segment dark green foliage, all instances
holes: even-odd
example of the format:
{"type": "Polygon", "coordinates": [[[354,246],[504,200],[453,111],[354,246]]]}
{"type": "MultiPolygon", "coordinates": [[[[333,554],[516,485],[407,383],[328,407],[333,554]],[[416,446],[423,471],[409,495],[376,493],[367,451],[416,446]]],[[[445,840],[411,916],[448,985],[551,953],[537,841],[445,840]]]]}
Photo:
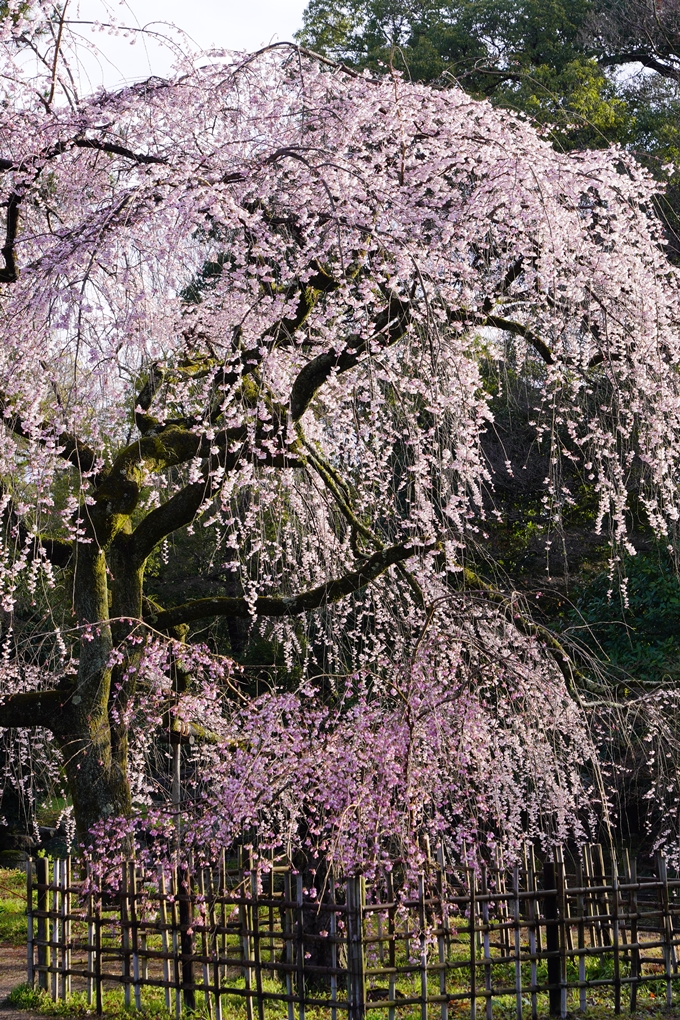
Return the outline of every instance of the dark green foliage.
{"type": "Polygon", "coordinates": [[[624,568],[627,584],[622,586],[618,574],[611,578],[607,572],[600,573],[589,582],[581,584],[573,601],[574,609],[569,612],[565,630],[607,666],[616,679],[633,687],[680,679],[680,582],[675,565],[663,550],[626,559],[624,568]],[[627,607],[623,592],[627,592],[627,607]]]}
{"type": "Polygon", "coordinates": [[[391,63],[416,80],[434,80],[446,73],[458,78],[474,91],[494,92],[500,81],[516,77],[522,70],[549,65],[559,71],[579,54],[576,43],[580,28],[591,7],[589,0],[449,0],[348,0],[338,4],[325,0],[311,0],[304,14],[304,27],[297,36],[303,44],[354,66],[378,72],[391,63]]]}

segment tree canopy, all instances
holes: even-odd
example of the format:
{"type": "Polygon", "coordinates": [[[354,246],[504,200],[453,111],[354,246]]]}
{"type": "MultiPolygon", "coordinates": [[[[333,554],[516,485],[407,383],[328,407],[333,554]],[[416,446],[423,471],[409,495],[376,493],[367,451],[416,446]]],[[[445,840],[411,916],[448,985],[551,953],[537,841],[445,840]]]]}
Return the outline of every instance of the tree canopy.
{"type": "MultiPolygon", "coordinates": [[[[678,273],[667,257],[653,204],[658,185],[622,150],[559,153],[526,122],[456,89],[438,90],[390,76],[370,78],[283,44],[247,58],[206,57],[174,76],[82,98],[55,82],[54,63],[37,80],[8,47],[4,54],[8,101],[0,110],[0,188],[5,217],[0,290],[3,516],[0,580],[6,618],[0,726],[48,729],[61,752],[81,838],[103,817],[129,814],[151,733],[165,731],[171,741],[200,730],[220,751],[220,790],[256,742],[244,720],[245,746],[227,723],[239,685],[191,643],[191,625],[220,615],[266,629],[309,677],[356,676],[407,721],[389,731],[402,741],[414,702],[466,705],[496,718],[492,725],[541,750],[516,790],[515,809],[577,826],[580,791],[572,765],[584,745],[569,691],[575,675],[562,647],[526,617],[513,594],[493,592],[467,569],[468,549],[485,540],[495,485],[526,468],[509,454],[493,463],[483,446],[496,424],[483,374],[490,365],[511,373],[524,393],[544,481],[544,512],[555,526],[583,484],[596,495],[595,530],[610,540],[612,564],[629,542],[631,499],[663,542],[673,544],[679,506],[678,273]],[[238,577],[239,591],[162,606],[147,597],[145,566],[174,532],[196,527],[212,535],[215,570],[238,577]],[[18,596],[34,600],[41,627],[11,629],[18,596]],[[547,720],[528,709],[538,693],[556,707],[547,720]],[[400,679],[409,662],[426,687],[400,679]]],[[[439,818],[468,817],[447,785],[439,818]]],[[[373,733],[390,730],[376,707],[373,733]]],[[[503,816],[490,795],[488,825],[503,816]]],[[[520,759],[506,756],[508,786],[520,759]]],[[[275,718],[296,717],[284,705],[275,718]]]]}

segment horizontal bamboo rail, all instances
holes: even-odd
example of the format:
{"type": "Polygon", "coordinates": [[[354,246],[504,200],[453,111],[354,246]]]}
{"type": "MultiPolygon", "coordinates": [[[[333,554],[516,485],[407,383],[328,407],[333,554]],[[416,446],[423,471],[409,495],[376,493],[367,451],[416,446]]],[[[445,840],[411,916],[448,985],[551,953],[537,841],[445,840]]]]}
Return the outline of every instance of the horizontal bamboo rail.
{"type": "Polygon", "coordinates": [[[483,1010],[489,1020],[500,997],[512,997],[517,1020],[548,1007],[554,1016],[586,1007],[588,990],[611,989],[615,1013],[621,1012],[623,995],[633,1011],[641,987],[660,984],[669,1006],[677,983],[680,942],[680,878],[669,876],[662,857],[656,859],[656,875],[640,877],[626,854],[621,872],[613,860],[606,875],[601,846],[586,846],[573,874],[568,874],[560,852],[539,869],[530,851],[520,867],[447,865],[440,850],[415,888],[406,888],[392,872],[371,880],[327,874],[318,890],[286,863],[261,860],[250,868],[245,853],[231,861],[225,856],[213,867],[183,867],[151,872],[130,861],[121,865],[114,892],[97,890],[91,881],[73,880],[70,861],[36,860],[27,867],[28,933],[28,979],[56,999],[69,997],[72,987],[80,987],[100,1014],[105,991],[121,987],[126,1005],[140,1009],[143,995],[155,990],[179,1018],[182,1009],[203,1006],[211,1020],[222,1020],[228,997],[245,1000],[247,1020],[264,1020],[265,1004],[278,1003],[288,1020],[302,1020],[311,1006],[331,1019],[363,1020],[369,1012],[394,1020],[400,1007],[419,1006],[421,1020],[432,1016],[448,1020],[450,1005],[468,1001],[472,1020],[483,1010]]]}

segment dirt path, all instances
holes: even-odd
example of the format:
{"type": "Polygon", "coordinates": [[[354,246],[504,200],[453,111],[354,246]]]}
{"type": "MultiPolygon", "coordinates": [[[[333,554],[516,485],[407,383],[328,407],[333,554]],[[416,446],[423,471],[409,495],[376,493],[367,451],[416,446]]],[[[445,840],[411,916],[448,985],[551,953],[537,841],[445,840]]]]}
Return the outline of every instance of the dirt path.
{"type": "Polygon", "coordinates": [[[26,981],[26,948],[0,944],[0,1019],[5,1020],[45,1020],[37,1014],[23,1010],[18,1011],[4,1005],[4,1000],[13,988],[26,981]]]}

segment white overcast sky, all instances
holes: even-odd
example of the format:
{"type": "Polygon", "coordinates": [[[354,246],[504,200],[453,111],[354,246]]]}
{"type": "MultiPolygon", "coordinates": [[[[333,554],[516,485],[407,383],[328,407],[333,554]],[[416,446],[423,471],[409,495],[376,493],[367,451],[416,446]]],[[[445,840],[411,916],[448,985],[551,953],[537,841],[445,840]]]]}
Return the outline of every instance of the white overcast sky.
{"type": "MultiPolygon", "coordinates": [[[[300,26],[307,0],[187,0],[128,0],[122,3],[109,3],[108,10],[118,22],[134,27],[148,26],[160,32],[168,32],[167,23],[173,23],[187,33],[198,47],[205,49],[212,47],[251,51],[272,41],[289,40],[300,26]]],[[[169,50],[155,46],[148,38],[135,34],[136,42],[131,47],[130,40],[97,31],[93,36],[91,26],[83,25],[77,30],[96,43],[101,55],[96,61],[87,59],[87,67],[91,85],[94,89],[100,84],[112,89],[123,83],[147,77],[152,73],[163,75],[168,72],[172,59],[169,50]]],[[[67,15],[70,21],[108,21],[107,11],[99,0],[69,0],[67,15]]]]}

